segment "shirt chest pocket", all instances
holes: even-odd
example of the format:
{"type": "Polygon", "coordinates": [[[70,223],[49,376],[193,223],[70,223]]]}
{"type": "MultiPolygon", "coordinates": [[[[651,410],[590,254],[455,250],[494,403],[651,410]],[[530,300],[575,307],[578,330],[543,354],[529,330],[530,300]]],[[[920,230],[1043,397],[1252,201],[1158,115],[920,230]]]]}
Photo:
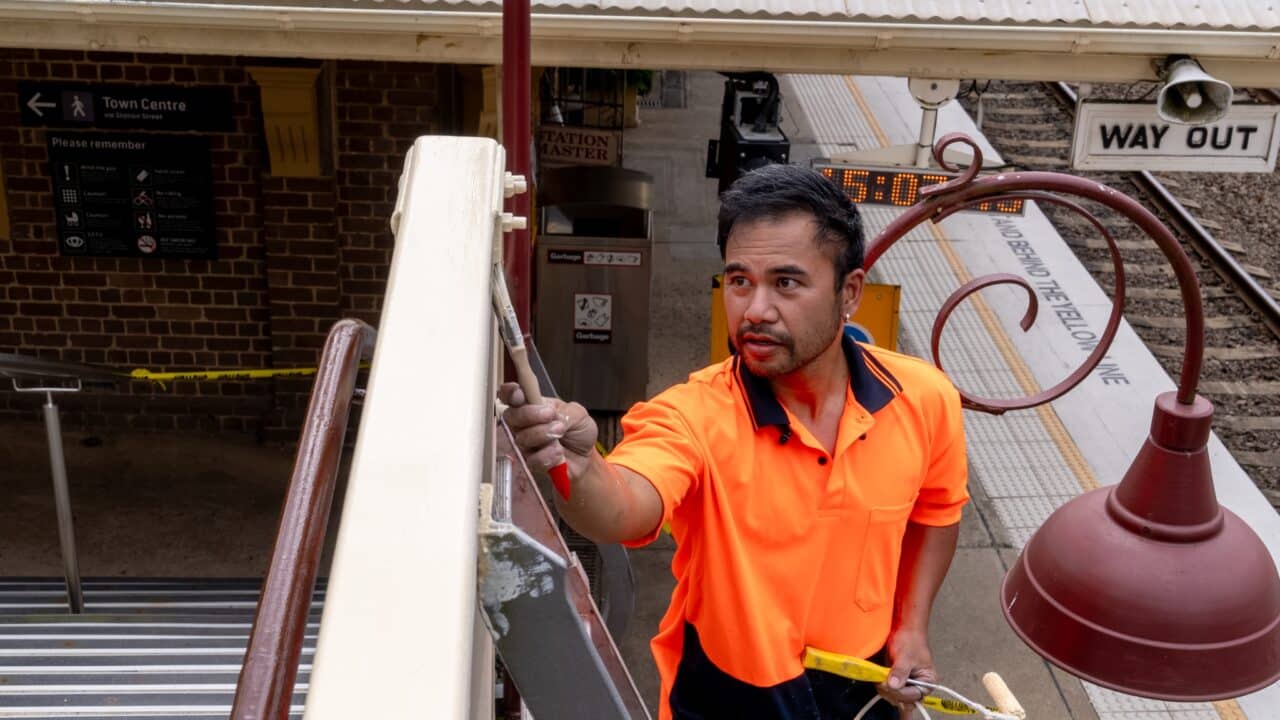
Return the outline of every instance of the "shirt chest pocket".
{"type": "Polygon", "coordinates": [[[864,611],[869,612],[879,609],[892,598],[895,590],[903,540],[907,523],[914,505],[914,500],[901,504],[872,507],[866,511],[868,515],[855,593],[855,603],[864,611]]]}

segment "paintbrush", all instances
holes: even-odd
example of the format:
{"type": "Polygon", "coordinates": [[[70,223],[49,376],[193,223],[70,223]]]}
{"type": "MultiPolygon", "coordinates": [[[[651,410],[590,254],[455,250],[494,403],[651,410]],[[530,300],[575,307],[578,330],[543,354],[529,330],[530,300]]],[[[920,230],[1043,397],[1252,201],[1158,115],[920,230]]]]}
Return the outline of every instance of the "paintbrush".
{"type": "MultiPolygon", "coordinates": [[[[537,379],[532,370],[518,319],[511,301],[504,272],[500,264],[496,263],[493,265],[492,290],[492,300],[495,314],[498,318],[500,333],[509,356],[515,369],[517,382],[525,396],[526,402],[532,405],[538,405],[544,403],[537,379]]],[[[568,500],[570,496],[570,484],[567,463],[562,462],[548,470],[553,485],[562,498],[568,500]]]]}

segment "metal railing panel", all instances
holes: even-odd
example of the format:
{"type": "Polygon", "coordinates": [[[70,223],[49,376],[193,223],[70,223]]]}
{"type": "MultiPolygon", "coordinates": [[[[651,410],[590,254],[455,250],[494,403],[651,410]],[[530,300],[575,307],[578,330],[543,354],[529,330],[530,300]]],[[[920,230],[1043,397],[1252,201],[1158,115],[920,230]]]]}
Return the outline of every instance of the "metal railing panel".
{"type": "Polygon", "coordinates": [[[494,389],[490,272],[503,195],[504,152],[500,146],[488,139],[427,137],[417,140],[407,161],[395,216],[396,245],[332,569],[306,711],[307,720],[424,717],[461,720],[471,715],[473,647],[484,638],[476,629],[477,501],[481,479],[488,475],[486,447],[492,430],[494,389]]]}
{"type": "Polygon", "coordinates": [[[501,424],[497,433],[497,468],[491,485],[483,486],[480,498],[481,598],[499,654],[514,679],[524,703],[538,718],[589,718],[593,720],[648,720],[649,714],[600,613],[592,599],[585,571],[556,529],[556,523],[540,495],[507,427],[501,424]]]}

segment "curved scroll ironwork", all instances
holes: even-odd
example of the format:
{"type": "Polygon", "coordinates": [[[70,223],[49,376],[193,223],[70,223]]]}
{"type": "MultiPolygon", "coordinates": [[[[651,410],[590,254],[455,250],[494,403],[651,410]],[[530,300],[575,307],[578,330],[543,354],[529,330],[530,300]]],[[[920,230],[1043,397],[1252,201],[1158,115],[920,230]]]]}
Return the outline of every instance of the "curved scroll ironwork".
{"type": "MultiPolygon", "coordinates": [[[[1113,306],[1101,338],[1086,360],[1064,379],[1050,388],[1029,397],[1009,400],[975,397],[963,389],[959,390],[964,406],[993,414],[1001,414],[1007,411],[1030,408],[1056,399],[1067,393],[1086,378],[1106,355],[1119,327],[1125,301],[1125,276],[1123,263],[1118,245],[1112,233],[1094,216],[1079,204],[1063,197],[1040,191],[1028,191],[1019,193],[1006,193],[993,197],[997,201],[1014,199],[1033,200],[1062,206],[1084,217],[1102,235],[1108,246],[1116,278],[1113,290],[1113,306]]],[[[948,298],[934,323],[931,345],[935,365],[942,369],[939,347],[943,327],[947,319],[961,301],[980,289],[999,284],[1018,284],[1026,290],[1030,300],[1028,310],[1021,322],[1022,330],[1027,331],[1035,321],[1038,305],[1034,291],[1021,277],[1001,273],[977,278],[965,284],[948,298]]],[[[936,221],[972,206],[992,200],[986,198],[964,202],[950,207],[935,217],[936,221]]]]}
{"type": "Polygon", "coordinates": [[[983,159],[981,148],[969,137],[960,133],[950,133],[937,141],[933,149],[934,157],[944,171],[959,173],[959,176],[943,183],[922,188],[919,194],[927,199],[931,196],[940,196],[966,186],[976,178],[981,170],[983,159]],[[945,151],[951,144],[964,143],[970,147],[972,154],[972,160],[967,167],[961,168],[948,162],[945,157],[945,151]]]}
{"type": "MultiPolygon", "coordinates": [[[[1191,261],[1167,227],[1135,200],[1101,183],[1059,173],[1032,171],[979,177],[983,155],[974,140],[959,132],[942,137],[934,146],[934,155],[943,169],[955,173],[957,169],[942,158],[946,147],[961,142],[973,150],[973,162],[956,178],[921,190],[922,200],[890,223],[868,246],[863,267],[868,270],[899,239],[926,220],[938,222],[949,215],[984,202],[1019,199],[1056,204],[1082,216],[1096,228],[1107,243],[1116,276],[1112,310],[1099,343],[1081,365],[1054,386],[1030,396],[1011,399],[981,398],[960,390],[964,406],[994,414],[1033,407],[1054,400],[1078,385],[1103,360],[1118,330],[1125,300],[1123,260],[1114,237],[1098,218],[1068,195],[1095,201],[1125,216],[1153,239],[1173,267],[1183,301],[1187,327],[1184,356],[1177,393],[1179,403],[1193,404],[1203,357],[1203,313],[1199,287],[1191,261]]],[[[1039,312],[1035,292],[1023,278],[999,272],[970,280],[951,294],[941,308],[932,328],[931,351],[936,366],[942,367],[939,349],[942,330],[956,307],[971,295],[987,287],[1012,284],[1022,287],[1028,294],[1028,307],[1020,324],[1024,331],[1030,328],[1039,312]]]]}

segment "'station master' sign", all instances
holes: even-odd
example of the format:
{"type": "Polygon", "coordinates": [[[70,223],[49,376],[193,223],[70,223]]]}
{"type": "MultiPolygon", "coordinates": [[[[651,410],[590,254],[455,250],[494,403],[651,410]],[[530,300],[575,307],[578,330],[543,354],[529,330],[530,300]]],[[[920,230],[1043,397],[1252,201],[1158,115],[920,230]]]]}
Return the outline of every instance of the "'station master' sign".
{"type": "Polygon", "coordinates": [[[1270,172],[1275,168],[1280,140],[1280,105],[1234,105],[1222,120],[1207,125],[1186,125],[1167,122],[1159,118],[1154,103],[1085,102],[1080,103],[1075,124],[1071,167],[1086,170],[1155,170],[1213,172],[1270,172]]]}
{"type": "Polygon", "coordinates": [[[619,160],[619,151],[621,143],[621,134],[615,131],[578,127],[544,125],[539,128],[538,135],[539,162],[545,165],[617,165],[619,160]]]}

